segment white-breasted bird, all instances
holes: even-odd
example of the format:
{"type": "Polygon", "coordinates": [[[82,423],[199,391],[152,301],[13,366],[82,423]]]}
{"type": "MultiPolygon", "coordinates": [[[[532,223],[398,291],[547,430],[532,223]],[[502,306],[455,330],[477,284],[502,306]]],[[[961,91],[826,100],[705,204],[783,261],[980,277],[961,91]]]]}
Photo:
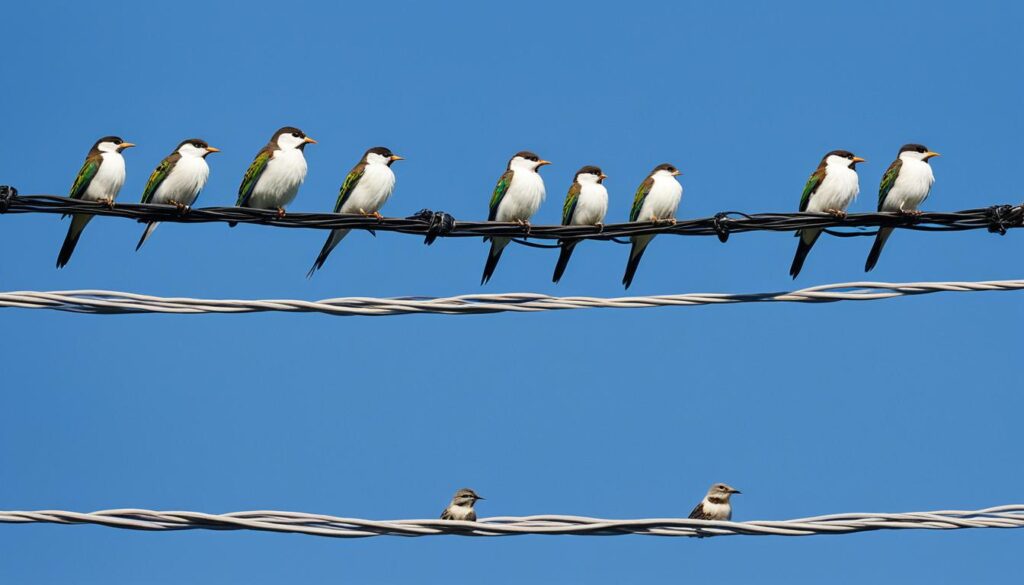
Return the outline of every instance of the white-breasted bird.
{"type": "MultiPolygon", "coordinates": [[[[143,193],[141,202],[145,204],[168,204],[178,206],[181,210],[192,206],[206,183],[209,175],[209,167],[205,159],[208,154],[221,151],[201,139],[193,138],[182,141],[172,153],[162,160],[150,176],[143,193]]],[[[136,247],[137,252],[156,228],[160,222],[149,222],[136,247]]]]}
{"type": "MultiPolygon", "coordinates": [[[[866,161],[845,150],[834,150],[826,154],[810,177],[805,186],[801,197],[799,211],[804,212],[829,213],[837,217],[845,217],[847,208],[856,198],[859,192],[859,180],[855,164],[866,161]]],[[[798,230],[795,235],[800,238],[796,252],[789,273],[795,279],[799,273],[809,252],[822,232],[821,228],[798,230]]]]}
{"type": "MultiPolygon", "coordinates": [[[[607,177],[598,166],[587,165],[578,170],[567,194],[563,208],[562,225],[582,225],[601,226],[605,220],[608,207],[608,192],[602,181],[607,177]]],[[[579,240],[560,240],[561,248],[552,279],[553,283],[558,283],[579,240]]]]}
{"type": "MultiPolygon", "coordinates": [[[[910,215],[920,215],[919,206],[928,196],[934,181],[934,175],[928,159],[940,155],[919,144],[905,144],[900,150],[897,159],[892,163],[883,176],[879,189],[878,212],[894,212],[910,215]]],[[[865,271],[871,271],[876,264],[883,248],[894,228],[881,226],[866,261],[865,271]]]]}
{"type": "Polygon", "coordinates": [[[740,491],[723,483],[717,483],[712,485],[703,499],[690,513],[689,518],[693,519],[712,520],[724,520],[729,521],[732,517],[732,510],[730,500],[731,495],[741,493],[740,491]]]}
{"type": "MultiPolygon", "coordinates": [[[[630,215],[630,222],[653,222],[658,223],[667,221],[675,224],[675,215],[683,193],[683,188],[676,178],[681,172],[670,163],[664,163],[655,167],[637,189],[630,215]]],[[[628,261],[622,282],[627,290],[630,286],[642,256],[654,235],[631,236],[632,244],[628,261]]]]}
{"type": "MultiPolygon", "coordinates": [[[[537,171],[540,167],[552,163],[529,151],[520,151],[511,158],[504,173],[499,178],[490,201],[488,221],[505,222],[517,222],[525,227],[529,227],[529,221],[539,208],[545,197],[545,188],[543,180],[537,171]]],[[[484,238],[492,242],[481,280],[481,285],[489,281],[505,248],[512,239],[506,237],[484,238]]]]}
{"type": "MultiPolygon", "coordinates": [[[[102,202],[112,207],[126,177],[126,169],[122,151],[135,145],[116,136],[106,136],[96,141],[90,150],[73,184],[69,197],[75,199],[102,202]]],[[[93,214],[74,214],[68,231],[55,263],[58,269],[64,267],[70,259],[83,230],[92,218],[93,214]]]]}
{"type": "Polygon", "coordinates": [[[448,520],[476,521],[477,517],[474,506],[477,501],[485,499],[474,492],[474,490],[467,488],[462,488],[457,491],[448,505],[440,516],[441,519],[448,520]]]}
{"type": "MultiPolygon", "coordinates": [[[[341,187],[334,210],[335,213],[356,213],[381,218],[379,211],[393,193],[396,177],[390,166],[395,161],[404,159],[385,147],[374,147],[367,150],[360,161],[347,175],[341,187]]],[[[322,249],[306,277],[310,277],[322,267],[331,252],[351,230],[347,229],[336,229],[331,231],[322,249]]]]}
{"type": "Polygon", "coordinates": [[[293,201],[307,173],[307,163],[304,157],[305,145],[317,142],[295,127],[284,127],[275,132],[271,139],[257,154],[244,176],[238,192],[237,206],[265,209],[276,209],[280,217],[285,216],[285,207],[293,201]]]}

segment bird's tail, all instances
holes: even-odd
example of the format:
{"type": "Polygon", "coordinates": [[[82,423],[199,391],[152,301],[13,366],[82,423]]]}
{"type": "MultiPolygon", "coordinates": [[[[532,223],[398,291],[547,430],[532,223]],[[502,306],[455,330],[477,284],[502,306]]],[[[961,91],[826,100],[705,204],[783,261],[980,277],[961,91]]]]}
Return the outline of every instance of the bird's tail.
{"type": "Polygon", "coordinates": [[[67,234],[62,246],[59,252],[56,263],[56,268],[63,268],[69,261],[74,251],[82,232],[86,226],[93,217],[91,214],[75,214],[73,218],[67,234]]]}
{"type": "Polygon", "coordinates": [[[159,224],[159,222],[149,222],[138,243],[135,250],[138,251],[143,245],[157,227],[159,224]]]}
{"type": "Polygon", "coordinates": [[[865,265],[865,272],[871,271],[876,265],[883,248],[886,242],[893,230],[893,228],[880,227],[876,238],[867,258],[865,265]]]}
{"type": "Polygon", "coordinates": [[[481,285],[487,283],[490,279],[499,261],[503,251],[510,241],[510,238],[491,238],[491,245],[486,263],[482,274],[481,285]]]}
{"type": "Polygon", "coordinates": [[[322,267],[330,254],[337,245],[347,236],[350,231],[349,229],[336,229],[331,231],[323,247],[311,268],[307,274],[307,278],[312,277],[314,273],[322,267]]]}
{"type": "Polygon", "coordinates": [[[559,257],[555,267],[552,279],[552,282],[557,283],[559,282],[565,270],[578,241],[565,241],[562,245],[559,257]]]}
{"type": "Polygon", "coordinates": [[[633,241],[625,272],[622,282],[627,290],[630,286],[641,259],[647,247],[654,236],[635,236],[630,239],[633,241]]]}
{"type": "Polygon", "coordinates": [[[806,229],[798,231],[799,240],[798,245],[789,273],[794,280],[797,277],[801,270],[807,256],[821,234],[821,229],[806,229]]]}

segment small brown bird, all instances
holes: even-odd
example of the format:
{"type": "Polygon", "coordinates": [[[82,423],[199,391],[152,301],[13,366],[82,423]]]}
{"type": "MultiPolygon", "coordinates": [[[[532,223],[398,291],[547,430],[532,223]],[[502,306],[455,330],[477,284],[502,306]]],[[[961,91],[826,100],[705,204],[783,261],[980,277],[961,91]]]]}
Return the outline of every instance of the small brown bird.
{"type": "Polygon", "coordinates": [[[450,520],[476,521],[477,517],[474,508],[476,501],[485,499],[474,492],[474,490],[467,488],[463,488],[456,492],[448,506],[441,515],[441,519],[450,520]]]}
{"type": "Polygon", "coordinates": [[[740,491],[724,483],[717,483],[712,485],[703,499],[693,510],[688,517],[692,519],[711,520],[731,520],[732,510],[730,502],[730,498],[732,494],[740,494],[740,491]]]}

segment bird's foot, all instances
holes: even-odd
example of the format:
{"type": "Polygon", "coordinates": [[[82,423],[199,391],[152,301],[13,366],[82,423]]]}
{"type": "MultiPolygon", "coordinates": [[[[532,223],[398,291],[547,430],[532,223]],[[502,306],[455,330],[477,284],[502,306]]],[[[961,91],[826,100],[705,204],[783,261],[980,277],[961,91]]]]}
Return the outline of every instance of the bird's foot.
{"type": "Polygon", "coordinates": [[[597,227],[599,231],[599,233],[603,233],[604,227],[605,227],[603,222],[599,222],[595,224],[595,227],[597,227]]]}
{"type": "Polygon", "coordinates": [[[277,208],[277,212],[276,214],[278,219],[282,219],[286,216],[286,212],[284,208],[283,207],[279,207],[277,208]]]}
{"type": "Polygon", "coordinates": [[[192,207],[176,200],[172,200],[168,203],[175,206],[179,214],[186,214],[190,212],[192,207]]]}
{"type": "Polygon", "coordinates": [[[109,197],[109,198],[102,199],[97,201],[112,210],[115,206],[114,198],[113,197],[109,197]]]}
{"type": "Polygon", "coordinates": [[[373,217],[379,221],[381,221],[384,216],[377,211],[371,212],[367,212],[363,209],[359,209],[361,214],[366,217],[373,217]]]}
{"type": "Polygon", "coordinates": [[[524,229],[526,234],[529,235],[532,226],[528,220],[517,219],[516,222],[524,229]]]}
{"type": "Polygon", "coordinates": [[[906,209],[901,209],[898,213],[901,215],[911,217],[920,217],[924,212],[920,210],[914,209],[904,210],[906,209]]]}
{"type": "Polygon", "coordinates": [[[652,216],[651,221],[656,224],[663,224],[675,226],[677,224],[677,220],[674,218],[658,218],[652,216]]]}
{"type": "Polygon", "coordinates": [[[842,210],[833,208],[829,208],[824,211],[829,214],[838,219],[845,219],[848,213],[842,210]]]}

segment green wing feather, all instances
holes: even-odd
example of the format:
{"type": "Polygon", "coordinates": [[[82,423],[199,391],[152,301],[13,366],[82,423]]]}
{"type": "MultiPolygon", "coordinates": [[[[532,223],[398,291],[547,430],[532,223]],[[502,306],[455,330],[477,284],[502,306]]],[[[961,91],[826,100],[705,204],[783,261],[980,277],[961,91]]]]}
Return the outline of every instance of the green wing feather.
{"type": "Polygon", "coordinates": [[[167,157],[159,164],[150,176],[148,180],[143,193],[141,202],[145,204],[150,202],[155,192],[166,178],[173,167],[175,160],[171,157],[167,157]]]}
{"type": "Polygon", "coordinates": [[[272,154],[270,150],[261,150],[256,157],[246,172],[240,186],[236,206],[246,206],[259,179],[266,168],[272,154]]]}
{"type": "Polygon", "coordinates": [[[804,188],[801,198],[799,210],[801,213],[806,211],[811,197],[821,184],[825,176],[825,166],[820,166],[810,177],[804,188]]]}
{"type": "Polygon", "coordinates": [[[340,189],[334,210],[335,214],[339,212],[354,190],[360,180],[364,174],[366,166],[366,162],[361,162],[352,169],[346,177],[340,189]]]}
{"type": "Polygon", "coordinates": [[[637,221],[644,202],[652,187],[654,182],[653,178],[649,177],[641,183],[636,192],[630,215],[630,221],[635,222],[637,221]]]}
{"type": "Polygon", "coordinates": [[[498,209],[500,204],[507,192],[513,178],[513,170],[508,170],[499,178],[490,201],[488,221],[495,221],[498,209]]]}
{"type": "Polygon", "coordinates": [[[76,178],[71,190],[69,197],[73,199],[81,199],[85,193],[89,185],[96,174],[103,158],[91,156],[87,157],[76,178]]]}
{"type": "Polygon", "coordinates": [[[568,191],[563,208],[562,225],[570,225],[578,200],[581,190],[581,184],[574,182],[568,191]]]}
{"type": "Polygon", "coordinates": [[[902,164],[902,159],[896,159],[889,167],[883,176],[880,186],[878,202],[878,210],[881,211],[885,200],[892,188],[899,174],[902,164]]]}

